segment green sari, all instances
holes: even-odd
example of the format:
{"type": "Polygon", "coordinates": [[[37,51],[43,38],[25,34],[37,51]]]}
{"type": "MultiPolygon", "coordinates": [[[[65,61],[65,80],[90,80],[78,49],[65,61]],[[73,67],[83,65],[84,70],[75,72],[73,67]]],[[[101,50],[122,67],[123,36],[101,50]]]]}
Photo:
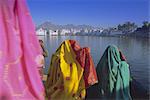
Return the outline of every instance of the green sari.
{"type": "Polygon", "coordinates": [[[98,64],[96,69],[98,78],[99,81],[98,86],[100,90],[99,91],[103,99],[108,99],[123,100],[127,100],[131,99],[129,87],[130,77],[129,65],[127,64],[125,60],[121,59],[123,58],[121,53],[116,46],[112,45],[110,46],[108,46],[103,55],[101,59],[98,64]]]}

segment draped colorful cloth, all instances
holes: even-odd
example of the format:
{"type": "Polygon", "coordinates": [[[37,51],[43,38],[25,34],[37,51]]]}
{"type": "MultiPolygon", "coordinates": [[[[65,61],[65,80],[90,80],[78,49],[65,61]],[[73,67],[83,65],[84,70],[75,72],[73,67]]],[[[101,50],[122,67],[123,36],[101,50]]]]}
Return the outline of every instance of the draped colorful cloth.
{"type": "Polygon", "coordinates": [[[98,64],[96,69],[99,83],[98,84],[98,88],[100,88],[100,90],[99,91],[102,96],[103,99],[110,99],[123,100],[127,100],[131,99],[129,85],[130,80],[130,76],[129,65],[126,63],[125,58],[121,52],[122,51],[119,51],[117,47],[113,45],[109,46],[108,47],[105,51],[101,59],[98,64]]]}
{"type": "Polygon", "coordinates": [[[89,48],[82,48],[78,45],[76,41],[72,40],[67,40],[63,42],[52,57],[50,67],[48,73],[48,77],[45,85],[47,94],[47,97],[53,100],[54,99],[59,99],[64,100],[81,99],[85,98],[86,92],[86,88],[96,83],[97,83],[97,78],[96,73],[92,59],[91,55],[90,54],[89,48]]]}
{"type": "Polygon", "coordinates": [[[41,48],[35,34],[35,29],[33,23],[32,24],[32,19],[29,12],[27,8],[26,1],[24,0],[0,0],[0,100],[30,100],[37,99],[39,99],[37,100],[44,99],[43,93],[44,95],[44,88],[39,75],[38,71],[38,67],[41,67],[42,56],[41,53],[41,48]]]}

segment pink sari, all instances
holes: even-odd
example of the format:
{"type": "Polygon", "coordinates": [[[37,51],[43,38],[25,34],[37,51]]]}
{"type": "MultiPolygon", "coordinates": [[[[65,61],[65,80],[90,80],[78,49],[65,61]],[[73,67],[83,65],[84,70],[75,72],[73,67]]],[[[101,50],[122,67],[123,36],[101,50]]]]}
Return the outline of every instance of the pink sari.
{"type": "Polygon", "coordinates": [[[40,76],[38,72],[38,67],[41,67],[40,63],[42,55],[41,56],[41,51],[35,32],[34,26],[32,22],[32,19],[27,8],[26,1],[24,0],[0,0],[0,100],[2,99],[11,100],[23,100],[37,99],[39,100],[44,99],[44,88],[40,78],[40,76]]]}

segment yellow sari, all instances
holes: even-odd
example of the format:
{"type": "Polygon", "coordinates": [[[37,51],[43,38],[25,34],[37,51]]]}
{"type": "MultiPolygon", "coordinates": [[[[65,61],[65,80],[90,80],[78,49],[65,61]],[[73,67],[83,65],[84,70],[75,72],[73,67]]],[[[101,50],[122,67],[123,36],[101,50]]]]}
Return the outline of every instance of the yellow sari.
{"type": "Polygon", "coordinates": [[[46,89],[47,97],[50,99],[54,100],[58,99],[65,100],[84,99],[86,94],[86,88],[96,83],[97,81],[96,71],[95,70],[91,55],[90,56],[89,48],[82,48],[73,40],[67,40],[63,42],[53,55],[51,61],[50,67],[48,73],[48,77],[45,85],[46,89]]]}

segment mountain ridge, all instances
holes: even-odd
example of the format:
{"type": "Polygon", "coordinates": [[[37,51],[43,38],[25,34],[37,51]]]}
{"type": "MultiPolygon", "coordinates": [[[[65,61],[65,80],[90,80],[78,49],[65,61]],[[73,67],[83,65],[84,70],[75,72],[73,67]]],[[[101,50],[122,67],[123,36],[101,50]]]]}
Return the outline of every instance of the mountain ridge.
{"type": "Polygon", "coordinates": [[[43,28],[47,30],[56,30],[69,29],[69,30],[72,29],[82,30],[87,29],[87,30],[99,28],[101,27],[95,27],[88,25],[82,24],[84,25],[76,25],[72,24],[60,25],[54,24],[49,21],[46,21],[36,27],[36,31],[37,30],[41,28],[43,28]]]}

